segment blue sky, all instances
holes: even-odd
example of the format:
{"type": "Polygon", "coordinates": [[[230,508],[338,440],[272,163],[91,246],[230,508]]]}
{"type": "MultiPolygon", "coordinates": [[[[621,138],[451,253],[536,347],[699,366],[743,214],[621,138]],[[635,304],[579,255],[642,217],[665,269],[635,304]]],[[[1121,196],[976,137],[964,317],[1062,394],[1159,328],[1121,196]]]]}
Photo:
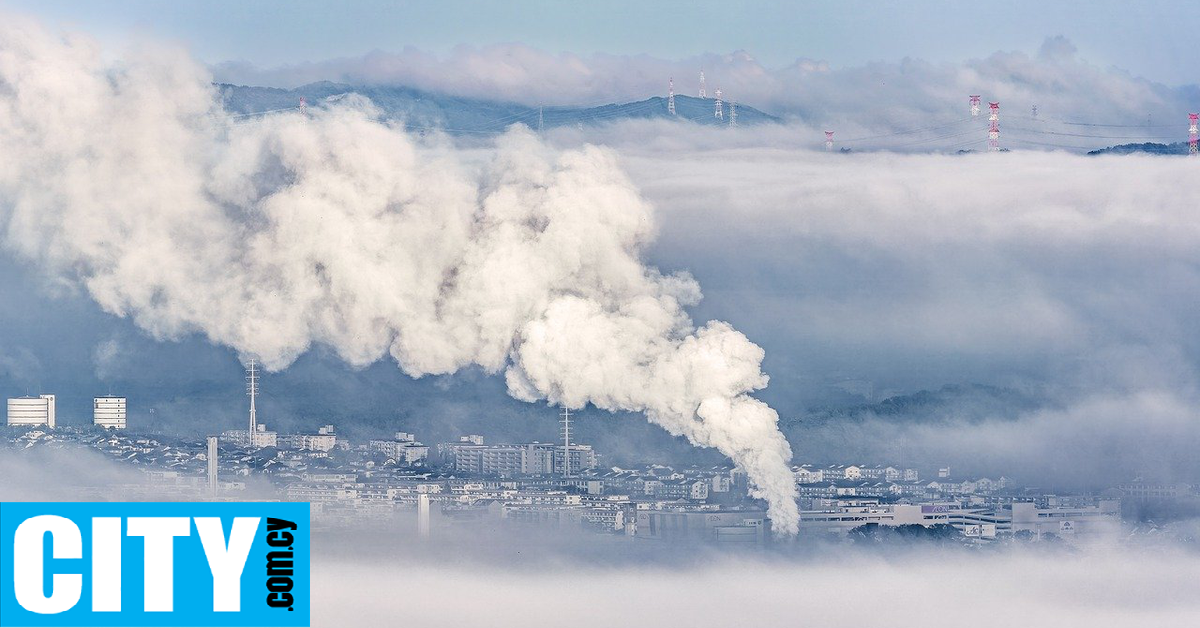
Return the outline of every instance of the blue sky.
{"type": "Polygon", "coordinates": [[[204,61],[244,60],[267,66],[362,54],[373,49],[396,50],[410,45],[440,53],[457,44],[524,43],[553,52],[647,54],[668,58],[746,49],[768,66],[782,66],[799,57],[825,59],[835,68],[912,56],[934,61],[958,61],[1002,50],[1034,51],[1046,36],[1064,35],[1077,45],[1082,56],[1102,66],[1116,65],[1148,78],[1172,84],[1195,83],[1200,49],[1193,31],[1200,18],[1200,3],[1178,0],[1131,2],[1119,0],[1066,1],[948,2],[938,0],[778,2],[741,3],[709,0],[646,2],[626,1],[572,3],[543,0],[404,2],[369,1],[317,2],[306,0],[245,2],[230,0],[129,1],[1,0],[0,5],[35,15],[56,23],[85,30],[113,42],[124,42],[132,32],[183,41],[204,61]]]}

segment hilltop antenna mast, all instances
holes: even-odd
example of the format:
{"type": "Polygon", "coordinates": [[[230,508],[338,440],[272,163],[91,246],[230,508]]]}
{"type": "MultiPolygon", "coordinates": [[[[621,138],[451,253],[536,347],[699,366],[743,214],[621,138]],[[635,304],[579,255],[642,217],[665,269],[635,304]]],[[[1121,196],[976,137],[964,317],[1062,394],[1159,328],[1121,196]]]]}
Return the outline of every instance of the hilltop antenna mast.
{"type": "Polygon", "coordinates": [[[564,446],[564,450],[563,477],[571,477],[571,473],[570,452],[571,448],[570,433],[570,420],[571,414],[568,408],[564,406],[562,414],[560,416],[562,420],[562,427],[564,446]]]}
{"type": "Polygon", "coordinates": [[[1198,122],[1200,122],[1200,114],[1194,113],[1189,113],[1189,154],[1193,156],[1198,155],[1198,139],[1200,139],[1200,129],[1198,129],[1198,122]]]}
{"type": "Polygon", "coordinates": [[[715,106],[714,115],[716,119],[723,120],[724,118],[721,98],[722,94],[721,90],[718,87],[715,92],[715,106]]]}
{"type": "Polygon", "coordinates": [[[833,141],[834,131],[825,131],[825,151],[833,151],[833,141]]]}
{"type": "Polygon", "coordinates": [[[299,104],[298,108],[301,115],[306,115],[306,100],[302,95],[299,99],[299,104]]]}
{"type": "Polygon", "coordinates": [[[1038,116],[1038,108],[1036,104],[1033,104],[1031,110],[1031,115],[1034,120],[1036,120],[1038,116]]]}
{"type": "Polygon", "coordinates": [[[544,125],[543,106],[539,105],[538,116],[538,133],[541,135],[544,129],[544,125]]]}
{"type": "Polygon", "coordinates": [[[700,71],[699,85],[699,89],[698,96],[703,99],[707,97],[706,92],[706,85],[705,76],[703,70],[700,71]]]}
{"type": "Polygon", "coordinates": [[[999,131],[998,122],[999,102],[989,102],[990,111],[989,120],[990,123],[988,137],[988,150],[991,152],[996,152],[1000,150],[999,145],[999,131]]]}
{"type": "Polygon", "coordinates": [[[247,387],[247,393],[250,397],[249,416],[249,443],[252,447],[257,430],[256,409],[256,398],[258,391],[258,376],[255,359],[251,359],[248,364],[246,377],[247,387]]]}
{"type": "Polygon", "coordinates": [[[676,115],[675,100],[673,86],[673,78],[670,78],[669,81],[668,104],[668,113],[671,115],[676,115]]]}
{"type": "Polygon", "coordinates": [[[730,101],[730,106],[729,127],[737,127],[737,106],[735,101],[730,101]]]}
{"type": "Polygon", "coordinates": [[[970,102],[970,112],[972,117],[978,117],[980,112],[980,107],[981,95],[969,95],[970,102]]]}

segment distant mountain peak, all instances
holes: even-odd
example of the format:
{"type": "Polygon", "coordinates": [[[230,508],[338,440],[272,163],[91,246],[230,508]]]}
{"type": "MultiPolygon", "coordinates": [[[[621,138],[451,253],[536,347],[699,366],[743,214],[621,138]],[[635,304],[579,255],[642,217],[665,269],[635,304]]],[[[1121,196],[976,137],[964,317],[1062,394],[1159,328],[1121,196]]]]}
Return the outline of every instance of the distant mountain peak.
{"type": "MultiPolygon", "coordinates": [[[[296,106],[302,96],[311,106],[324,99],[355,92],[369,99],[389,117],[405,119],[412,127],[437,129],[453,134],[477,134],[500,133],[513,124],[520,123],[535,129],[540,123],[543,128],[601,124],[630,119],[672,119],[710,126],[729,125],[731,102],[723,103],[723,118],[715,117],[716,99],[681,95],[675,95],[676,116],[670,116],[665,96],[657,95],[638,101],[587,107],[573,106],[536,106],[500,101],[458,97],[401,86],[352,85],[327,81],[318,81],[292,89],[217,84],[226,110],[240,114],[260,113],[296,106]]],[[[744,104],[737,103],[737,124],[746,126],[782,121],[776,117],[744,104]]]]}

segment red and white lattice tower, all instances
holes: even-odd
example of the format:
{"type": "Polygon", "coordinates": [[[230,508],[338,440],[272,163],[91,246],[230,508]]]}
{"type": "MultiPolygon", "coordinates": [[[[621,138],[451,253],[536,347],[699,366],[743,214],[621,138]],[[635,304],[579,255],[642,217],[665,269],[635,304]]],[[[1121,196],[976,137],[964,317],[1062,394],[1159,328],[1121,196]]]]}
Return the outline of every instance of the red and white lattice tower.
{"type": "Polygon", "coordinates": [[[699,80],[699,87],[698,96],[703,99],[707,97],[706,92],[706,84],[704,72],[701,69],[699,80]]]}
{"type": "Polygon", "coordinates": [[[306,101],[304,97],[299,97],[299,111],[302,115],[306,114],[306,101]]]}
{"type": "Polygon", "coordinates": [[[676,114],[675,104],[675,100],[673,86],[673,77],[669,81],[668,106],[668,110],[669,114],[674,115],[676,114]]]}
{"type": "Polygon", "coordinates": [[[1194,113],[1189,113],[1189,155],[1198,155],[1198,138],[1200,138],[1200,130],[1198,130],[1198,119],[1200,119],[1200,114],[1194,113]]]}
{"type": "Polygon", "coordinates": [[[999,102],[989,102],[990,112],[989,119],[988,150],[994,152],[1000,150],[999,145],[999,131],[998,122],[999,102]]]}
{"type": "Polygon", "coordinates": [[[723,104],[721,99],[722,93],[718,87],[715,92],[715,107],[714,114],[715,118],[723,120],[724,119],[723,110],[723,104]]]}
{"type": "Polygon", "coordinates": [[[826,151],[833,151],[833,141],[834,131],[824,131],[825,135],[825,147],[826,151]]]}
{"type": "Polygon", "coordinates": [[[972,117],[978,117],[980,111],[980,107],[981,95],[969,95],[970,108],[970,112],[972,117]]]}

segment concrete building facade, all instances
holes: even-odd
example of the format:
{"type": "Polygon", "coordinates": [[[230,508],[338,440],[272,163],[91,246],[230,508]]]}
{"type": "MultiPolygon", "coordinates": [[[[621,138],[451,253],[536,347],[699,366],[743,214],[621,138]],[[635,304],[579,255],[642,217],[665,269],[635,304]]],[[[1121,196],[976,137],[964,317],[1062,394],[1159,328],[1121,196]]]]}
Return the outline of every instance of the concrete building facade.
{"type": "Polygon", "coordinates": [[[44,425],[52,429],[56,426],[55,397],[52,393],[35,397],[29,396],[7,399],[7,425],[12,426],[29,426],[44,425]]]}
{"type": "Polygon", "coordinates": [[[110,396],[94,397],[93,424],[106,429],[127,429],[127,401],[125,397],[110,396]]]}

